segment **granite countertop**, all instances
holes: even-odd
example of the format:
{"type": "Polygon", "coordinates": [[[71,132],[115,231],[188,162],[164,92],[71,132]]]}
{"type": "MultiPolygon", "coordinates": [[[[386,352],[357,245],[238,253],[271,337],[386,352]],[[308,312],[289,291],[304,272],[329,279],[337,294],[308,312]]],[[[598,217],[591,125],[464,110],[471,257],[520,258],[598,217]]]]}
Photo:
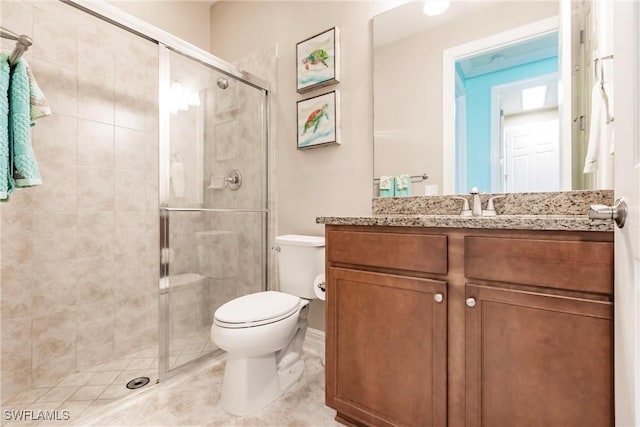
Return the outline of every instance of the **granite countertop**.
{"type": "Polygon", "coordinates": [[[388,215],[355,216],[351,217],[316,217],[316,223],[330,225],[379,226],[457,228],[488,229],[535,230],[589,231],[610,232],[614,230],[614,223],[610,220],[591,220],[585,215],[500,215],[492,217],[462,217],[458,215],[388,215]]]}

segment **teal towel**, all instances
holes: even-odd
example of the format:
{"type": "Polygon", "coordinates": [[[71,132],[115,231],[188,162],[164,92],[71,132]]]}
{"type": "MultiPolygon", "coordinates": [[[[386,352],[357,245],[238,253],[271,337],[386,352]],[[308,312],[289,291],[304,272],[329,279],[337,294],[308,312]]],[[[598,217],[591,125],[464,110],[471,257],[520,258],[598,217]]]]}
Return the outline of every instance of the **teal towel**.
{"type": "Polygon", "coordinates": [[[12,186],[10,183],[11,177],[10,173],[9,136],[8,126],[9,114],[9,106],[8,93],[10,77],[10,68],[7,54],[0,52],[0,200],[7,200],[12,186]]]}
{"type": "Polygon", "coordinates": [[[394,197],[395,193],[395,177],[391,176],[381,176],[379,182],[379,187],[380,191],[379,193],[380,197],[394,197]]]}
{"type": "Polygon", "coordinates": [[[395,194],[396,197],[411,196],[411,177],[408,175],[401,175],[397,177],[396,176],[395,181],[396,185],[395,194]]]}
{"type": "Polygon", "coordinates": [[[12,174],[16,187],[28,187],[42,184],[40,173],[32,147],[30,130],[31,124],[31,90],[29,77],[25,60],[19,60],[15,65],[11,74],[9,89],[9,131],[10,151],[12,167],[12,174]]]}

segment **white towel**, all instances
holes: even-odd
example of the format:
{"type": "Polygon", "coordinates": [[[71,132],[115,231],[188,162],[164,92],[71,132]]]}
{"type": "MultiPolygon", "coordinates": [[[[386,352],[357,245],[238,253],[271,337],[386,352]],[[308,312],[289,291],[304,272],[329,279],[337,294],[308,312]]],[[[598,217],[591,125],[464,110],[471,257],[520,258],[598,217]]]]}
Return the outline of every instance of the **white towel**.
{"type": "Polygon", "coordinates": [[[170,169],[170,177],[171,185],[173,192],[174,196],[180,198],[184,197],[185,193],[186,186],[185,181],[185,175],[184,164],[180,159],[175,159],[171,162],[170,169]]]}
{"type": "Polygon", "coordinates": [[[587,155],[585,159],[584,173],[592,173],[599,170],[603,176],[608,175],[610,167],[611,159],[607,159],[606,154],[613,154],[614,149],[613,132],[613,87],[606,81],[603,85],[599,80],[594,86],[592,91],[589,136],[587,155]]]}
{"type": "Polygon", "coordinates": [[[380,177],[380,181],[379,188],[382,190],[389,190],[392,188],[393,182],[393,177],[391,176],[382,176],[380,177]]]}
{"type": "Polygon", "coordinates": [[[403,190],[408,189],[409,185],[410,187],[411,180],[410,176],[405,174],[406,175],[399,175],[396,179],[397,189],[399,190],[403,190]]]}

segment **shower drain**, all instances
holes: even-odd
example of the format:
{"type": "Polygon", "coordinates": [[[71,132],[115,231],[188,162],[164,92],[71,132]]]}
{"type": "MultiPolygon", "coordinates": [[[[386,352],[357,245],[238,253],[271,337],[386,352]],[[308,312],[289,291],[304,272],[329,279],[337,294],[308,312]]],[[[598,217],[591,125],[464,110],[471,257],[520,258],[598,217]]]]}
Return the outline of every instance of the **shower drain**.
{"type": "Polygon", "coordinates": [[[140,377],[133,379],[126,384],[127,389],[137,389],[142,387],[148,384],[150,380],[148,377],[140,377]]]}

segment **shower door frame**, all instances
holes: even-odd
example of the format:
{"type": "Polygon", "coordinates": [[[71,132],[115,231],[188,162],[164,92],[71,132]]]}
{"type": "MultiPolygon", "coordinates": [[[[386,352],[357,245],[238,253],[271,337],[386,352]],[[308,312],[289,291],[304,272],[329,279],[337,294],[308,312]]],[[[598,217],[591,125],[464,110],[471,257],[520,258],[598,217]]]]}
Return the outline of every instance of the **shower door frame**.
{"type": "Polygon", "coordinates": [[[234,72],[235,68],[230,63],[220,69],[221,60],[209,55],[217,61],[209,61],[201,56],[194,56],[166,45],[159,43],[159,184],[160,234],[160,273],[159,296],[159,380],[161,381],[182,371],[205,359],[209,358],[210,354],[206,354],[173,369],[169,368],[170,322],[170,263],[169,259],[170,237],[170,214],[173,212],[262,213],[262,238],[263,244],[261,261],[263,266],[261,291],[267,289],[269,257],[269,207],[268,199],[269,169],[268,154],[269,142],[268,138],[269,98],[269,90],[243,77],[249,75],[245,72],[234,72]],[[170,112],[168,102],[170,98],[170,53],[176,53],[187,57],[213,70],[223,73],[263,92],[262,109],[262,167],[263,173],[261,209],[183,208],[169,207],[170,187],[170,112]]]}
{"type": "Polygon", "coordinates": [[[269,162],[270,132],[269,127],[271,87],[268,82],[233,65],[200,48],[123,11],[107,3],[87,0],[59,0],[59,1],[109,23],[158,45],[159,97],[158,109],[159,117],[158,139],[159,155],[159,217],[160,255],[159,264],[160,274],[158,300],[158,320],[159,380],[161,381],[192,366],[208,356],[201,357],[172,370],[168,370],[169,358],[169,264],[166,255],[169,243],[169,214],[173,211],[231,212],[247,212],[262,213],[262,235],[263,243],[262,254],[263,272],[262,289],[266,290],[268,279],[270,229],[269,192],[269,162]],[[169,59],[170,51],[185,56],[199,63],[236,79],[263,92],[262,119],[263,123],[262,136],[262,162],[263,172],[262,195],[262,210],[223,209],[172,208],[168,206],[169,194],[169,112],[166,100],[169,92],[169,59]]]}

